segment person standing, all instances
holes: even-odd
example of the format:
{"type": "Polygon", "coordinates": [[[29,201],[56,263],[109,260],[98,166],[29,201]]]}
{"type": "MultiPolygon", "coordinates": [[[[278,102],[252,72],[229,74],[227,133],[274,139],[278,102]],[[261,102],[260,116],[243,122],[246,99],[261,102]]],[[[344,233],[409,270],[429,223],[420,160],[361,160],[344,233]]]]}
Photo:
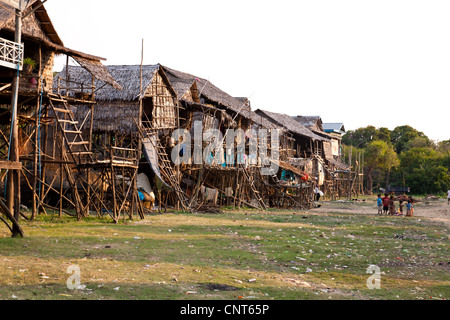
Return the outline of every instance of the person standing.
{"type": "Polygon", "coordinates": [[[383,213],[388,214],[389,204],[389,198],[387,193],[386,193],[384,198],[382,199],[383,207],[383,213]]]}
{"type": "Polygon", "coordinates": [[[448,201],[448,205],[450,205],[450,190],[448,190],[448,196],[447,194],[448,201]]]}
{"type": "Polygon", "coordinates": [[[399,199],[399,210],[398,215],[403,215],[403,200],[399,199]]]}
{"type": "Polygon", "coordinates": [[[411,217],[412,215],[412,204],[410,199],[409,199],[407,204],[406,207],[407,211],[406,212],[406,216],[411,217]]]}
{"type": "Polygon", "coordinates": [[[394,215],[396,214],[395,210],[395,206],[394,197],[392,194],[389,199],[389,215],[394,215]]]}
{"type": "Polygon", "coordinates": [[[381,194],[378,194],[377,202],[378,214],[378,215],[382,215],[383,211],[383,204],[381,196],[381,194]]]}
{"type": "Polygon", "coordinates": [[[315,198],[316,201],[318,202],[320,198],[321,194],[321,192],[318,186],[316,186],[314,190],[315,198]]]}

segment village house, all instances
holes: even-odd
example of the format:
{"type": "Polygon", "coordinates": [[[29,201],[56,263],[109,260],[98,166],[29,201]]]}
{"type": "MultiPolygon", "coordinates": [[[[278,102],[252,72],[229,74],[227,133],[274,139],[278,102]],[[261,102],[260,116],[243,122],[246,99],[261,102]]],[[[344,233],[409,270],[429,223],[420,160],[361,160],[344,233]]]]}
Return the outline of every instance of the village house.
{"type": "MultiPolygon", "coordinates": [[[[79,217],[84,208],[78,189],[77,165],[85,159],[70,153],[81,147],[83,151],[89,151],[88,142],[82,140],[75,129],[67,129],[77,125],[70,117],[73,109],[80,102],[94,106],[92,79],[101,79],[119,88],[102,64],[103,58],[65,47],[53,26],[42,1],[32,0],[28,1],[12,1],[2,2],[0,8],[0,158],[2,164],[13,162],[21,164],[16,171],[10,165],[2,166],[1,179],[8,191],[8,203],[13,197],[16,203],[8,206],[18,214],[20,204],[32,205],[32,219],[36,214],[38,209],[43,212],[48,208],[58,207],[62,210],[63,202],[73,207],[79,217]],[[53,68],[56,55],[64,55],[87,70],[91,76],[91,84],[83,88],[75,88],[90,92],[86,97],[79,92],[69,100],[53,92],[53,68]],[[61,192],[63,184],[70,185],[66,193],[61,192]],[[11,178],[7,173],[17,173],[16,178],[11,178]],[[15,192],[11,191],[14,184],[15,192]],[[21,7],[14,7],[20,3],[21,7]]],[[[64,79],[66,83],[58,83],[66,88],[69,79],[64,79]]]]}

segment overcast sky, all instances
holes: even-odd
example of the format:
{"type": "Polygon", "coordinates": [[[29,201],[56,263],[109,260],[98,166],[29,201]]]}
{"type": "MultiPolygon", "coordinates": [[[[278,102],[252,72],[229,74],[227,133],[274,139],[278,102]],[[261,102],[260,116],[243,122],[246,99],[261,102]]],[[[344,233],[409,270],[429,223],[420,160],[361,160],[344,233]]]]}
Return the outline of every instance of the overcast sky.
{"type": "MultiPolygon", "coordinates": [[[[291,115],[320,115],[324,122],[343,122],[348,131],[369,125],[392,129],[401,125],[410,125],[434,140],[450,140],[450,1],[418,0],[307,0],[229,0],[225,1],[205,0],[129,0],[125,1],[107,0],[48,0],[45,6],[60,37],[66,47],[106,58],[105,64],[140,64],[142,38],[144,41],[144,64],[160,64],[207,79],[230,95],[249,97],[254,110],[259,108],[291,115]]],[[[62,62],[58,60],[56,71],[61,70],[62,62]]]]}

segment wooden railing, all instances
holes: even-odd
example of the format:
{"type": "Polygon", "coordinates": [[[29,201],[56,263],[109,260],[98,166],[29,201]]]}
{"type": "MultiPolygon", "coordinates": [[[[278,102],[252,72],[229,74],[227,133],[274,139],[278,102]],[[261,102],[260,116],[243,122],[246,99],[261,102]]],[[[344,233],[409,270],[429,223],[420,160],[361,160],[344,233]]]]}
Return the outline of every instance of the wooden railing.
{"type": "Polygon", "coordinates": [[[21,44],[1,38],[0,39],[0,65],[8,68],[17,69],[17,65],[20,64],[20,70],[22,70],[22,64],[24,51],[23,48],[23,44],[21,44]]]}
{"type": "Polygon", "coordinates": [[[118,165],[133,166],[137,166],[138,164],[137,153],[139,152],[135,149],[127,148],[115,147],[111,147],[111,160],[113,164],[118,165]]]}
{"type": "Polygon", "coordinates": [[[89,84],[74,81],[65,79],[61,77],[57,77],[57,86],[55,90],[57,94],[63,97],[84,100],[92,101],[94,98],[95,87],[93,84],[89,84]]]}

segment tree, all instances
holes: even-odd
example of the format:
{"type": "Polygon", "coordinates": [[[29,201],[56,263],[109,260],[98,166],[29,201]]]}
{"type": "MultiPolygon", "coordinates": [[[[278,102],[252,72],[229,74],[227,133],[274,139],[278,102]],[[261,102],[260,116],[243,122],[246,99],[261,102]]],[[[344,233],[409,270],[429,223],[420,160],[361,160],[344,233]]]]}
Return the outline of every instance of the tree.
{"type": "Polygon", "coordinates": [[[399,126],[394,129],[391,133],[391,141],[395,148],[398,155],[403,151],[407,150],[408,142],[412,141],[417,138],[423,138],[429,141],[429,139],[424,133],[417,130],[408,125],[403,126],[399,126]]]}
{"type": "Polygon", "coordinates": [[[389,170],[394,167],[397,167],[400,163],[397,155],[395,151],[391,145],[383,141],[375,140],[370,143],[365,149],[365,155],[364,153],[367,178],[367,187],[370,194],[372,193],[372,174],[375,169],[389,170]]]}
{"type": "Polygon", "coordinates": [[[413,148],[434,148],[436,147],[433,141],[429,139],[426,137],[420,137],[418,136],[407,142],[405,144],[403,148],[403,152],[409,150],[413,148]]]}
{"type": "Polygon", "coordinates": [[[409,150],[403,152],[400,156],[400,170],[405,173],[405,181],[411,188],[412,192],[419,194],[440,193],[445,193],[450,187],[450,174],[449,170],[450,162],[450,154],[447,152],[442,152],[434,150],[433,148],[426,147],[424,148],[412,148],[409,150]]]}
{"type": "Polygon", "coordinates": [[[365,148],[370,142],[374,140],[374,137],[376,137],[378,133],[378,130],[373,126],[368,126],[364,128],[359,128],[355,130],[350,130],[344,135],[342,139],[342,143],[346,145],[351,146],[362,148],[365,148]]]}
{"type": "Polygon", "coordinates": [[[383,141],[387,143],[391,143],[391,132],[388,128],[382,127],[380,128],[379,128],[375,138],[375,140],[379,140],[383,141]]]}
{"type": "Polygon", "coordinates": [[[437,143],[437,150],[443,153],[447,153],[450,154],[450,140],[445,140],[437,143]]]}

